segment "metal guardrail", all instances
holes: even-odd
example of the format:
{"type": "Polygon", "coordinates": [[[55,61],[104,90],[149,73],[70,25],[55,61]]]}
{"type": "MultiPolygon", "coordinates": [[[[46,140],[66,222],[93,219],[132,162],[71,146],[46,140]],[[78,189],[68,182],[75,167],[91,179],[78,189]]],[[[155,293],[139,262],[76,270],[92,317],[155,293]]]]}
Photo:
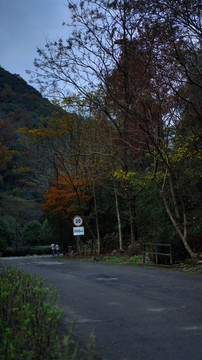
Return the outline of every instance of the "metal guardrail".
{"type": "Polygon", "coordinates": [[[158,263],[158,255],[164,256],[168,256],[170,259],[170,265],[174,264],[173,263],[172,254],[172,249],[171,244],[152,243],[151,243],[143,243],[143,263],[145,263],[145,256],[146,254],[150,254],[155,255],[155,260],[157,265],[158,263]],[[158,249],[161,247],[167,247],[169,252],[167,253],[162,252],[162,249],[159,253],[158,249]],[[149,250],[147,250],[148,248],[149,246],[149,250]]]}

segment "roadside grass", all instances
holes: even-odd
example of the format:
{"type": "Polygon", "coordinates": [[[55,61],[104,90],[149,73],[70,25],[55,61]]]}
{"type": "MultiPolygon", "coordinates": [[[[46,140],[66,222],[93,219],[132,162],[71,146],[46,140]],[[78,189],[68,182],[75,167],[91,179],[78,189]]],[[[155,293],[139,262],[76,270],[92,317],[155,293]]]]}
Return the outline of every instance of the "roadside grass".
{"type": "Polygon", "coordinates": [[[79,261],[84,261],[91,262],[98,261],[102,263],[114,264],[125,265],[138,265],[142,263],[142,255],[138,255],[130,257],[127,255],[119,255],[121,256],[114,255],[116,256],[110,255],[92,256],[88,256],[76,255],[78,256],[70,257],[65,257],[65,258],[74,260],[79,261]]]}
{"type": "Polygon", "coordinates": [[[143,261],[143,256],[141,255],[130,256],[126,255],[111,255],[109,254],[105,255],[97,256],[77,255],[73,257],[65,257],[66,259],[70,258],[69,259],[77,261],[82,261],[93,262],[98,261],[99,263],[114,264],[122,265],[139,266],[150,266],[179,272],[183,272],[191,274],[196,274],[201,275],[202,273],[202,264],[199,262],[198,264],[193,262],[188,261],[184,260],[186,261],[182,263],[177,263],[172,265],[168,264],[156,264],[150,260],[148,256],[147,255],[147,260],[144,264],[143,261]]]}
{"type": "Polygon", "coordinates": [[[130,256],[126,255],[115,256],[109,255],[111,256],[104,256],[100,261],[104,263],[124,265],[139,266],[152,266],[164,268],[170,268],[171,266],[172,265],[160,264],[155,264],[151,261],[145,262],[143,265],[143,256],[141,255],[130,256]]]}
{"type": "Polygon", "coordinates": [[[130,257],[126,255],[122,255],[120,256],[105,256],[99,261],[102,261],[104,263],[109,263],[123,265],[136,265],[140,263],[141,260],[142,262],[142,255],[139,255],[130,257]]]}
{"type": "Polygon", "coordinates": [[[143,257],[142,255],[138,255],[130,257],[128,255],[114,256],[110,255],[108,256],[103,256],[99,261],[103,263],[107,263],[123,265],[129,265],[136,266],[134,265],[143,266],[149,266],[167,269],[180,272],[178,271],[185,272],[191,274],[197,274],[201,275],[202,273],[202,265],[188,262],[185,262],[179,265],[177,264],[172,265],[168,264],[156,264],[150,261],[143,264],[143,257]]]}
{"type": "Polygon", "coordinates": [[[95,359],[93,338],[91,337],[87,345],[85,350],[81,349],[74,339],[73,332],[71,328],[66,336],[61,338],[60,334],[60,329],[64,319],[64,312],[59,305],[59,295],[49,287],[45,286],[43,282],[35,275],[27,274],[20,270],[17,270],[11,267],[5,267],[1,266],[0,271],[0,360],[81,360],[91,360],[95,359]]]}

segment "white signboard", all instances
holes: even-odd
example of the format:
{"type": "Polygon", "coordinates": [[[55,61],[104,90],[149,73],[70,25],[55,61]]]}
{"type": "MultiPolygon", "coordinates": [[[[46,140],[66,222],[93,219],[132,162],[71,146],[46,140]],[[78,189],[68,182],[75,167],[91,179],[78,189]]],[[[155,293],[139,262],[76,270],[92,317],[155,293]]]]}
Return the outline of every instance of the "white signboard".
{"type": "Polygon", "coordinates": [[[84,226],[79,226],[81,227],[76,226],[78,227],[73,227],[73,235],[75,236],[84,235],[84,226]]]}

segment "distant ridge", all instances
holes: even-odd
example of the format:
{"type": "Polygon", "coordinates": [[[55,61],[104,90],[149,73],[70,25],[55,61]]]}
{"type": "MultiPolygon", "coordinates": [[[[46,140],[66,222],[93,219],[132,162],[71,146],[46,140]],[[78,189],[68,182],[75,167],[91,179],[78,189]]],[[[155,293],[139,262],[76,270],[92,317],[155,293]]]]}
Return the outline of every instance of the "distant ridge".
{"type": "MultiPolygon", "coordinates": [[[[1,67],[0,68],[0,119],[9,117],[13,124],[15,121],[15,114],[12,113],[23,111],[25,115],[30,117],[31,121],[29,121],[30,126],[35,126],[38,124],[41,115],[45,116],[50,115],[55,108],[50,102],[47,98],[43,98],[40,92],[33,87],[26,83],[26,82],[20,75],[16,74],[12,74],[1,67]]],[[[27,126],[26,121],[24,124],[22,116],[18,121],[17,126],[27,126]]]]}

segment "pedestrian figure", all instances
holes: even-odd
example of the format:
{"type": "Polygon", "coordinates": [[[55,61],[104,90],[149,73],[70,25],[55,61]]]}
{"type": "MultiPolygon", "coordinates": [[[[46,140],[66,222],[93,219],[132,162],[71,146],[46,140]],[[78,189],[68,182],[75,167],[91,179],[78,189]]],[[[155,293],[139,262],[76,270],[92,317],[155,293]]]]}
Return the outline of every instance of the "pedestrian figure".
{"type": "Polygon", "coordinates": [[[59,255],[59,246],[60,245],[56,244],[56,253],[58,257],[59,255]]]}
{"type": "Polygon", "coordinates": [[[51,244],[52,254],[54,257],[55,253],[55,244],[51,244]]]}

